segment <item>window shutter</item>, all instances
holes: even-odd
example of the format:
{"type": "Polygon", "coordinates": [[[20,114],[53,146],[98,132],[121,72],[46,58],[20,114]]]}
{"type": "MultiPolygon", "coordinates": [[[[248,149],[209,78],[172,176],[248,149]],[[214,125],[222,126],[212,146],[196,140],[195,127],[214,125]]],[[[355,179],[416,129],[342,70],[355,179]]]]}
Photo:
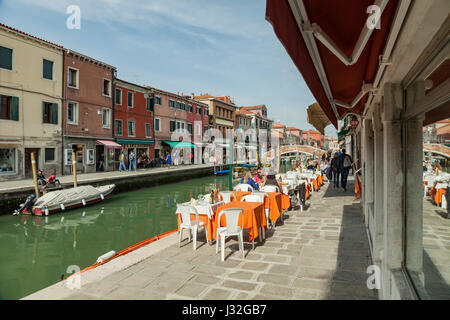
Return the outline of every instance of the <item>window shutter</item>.
{"type": "Polygon", "coordinates": [[[58,104],[53,103],[52,106],[52,120],[51,118],[52,124],[58,124],[58,104]]]}
{"type": "Polygon", "coordinates": [[[42,123],[46,123],[45,120],[45,102],[42,102],[42,123]]]}
{"type": "MultiPolygon", "coordinates": [[[[19,98],[17,97],[12,97],[11,101],[12,111],[12,120],[18,121],[19,119],[19,98]]],[[[0,112],[1,110],[1,105],[0,107],[0,112]]]]}

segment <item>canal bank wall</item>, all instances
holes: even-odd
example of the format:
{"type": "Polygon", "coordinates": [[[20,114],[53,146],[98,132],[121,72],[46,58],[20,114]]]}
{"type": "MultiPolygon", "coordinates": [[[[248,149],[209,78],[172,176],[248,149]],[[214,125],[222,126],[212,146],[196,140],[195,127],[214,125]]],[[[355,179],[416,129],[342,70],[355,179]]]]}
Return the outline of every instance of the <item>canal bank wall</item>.
{"type": "MultiPolygon", "coordinates": [[[[190,165],[167,168],[158,168],[138,170],[137,172],[105,172],[85,174],[78,175],[77,186],[86,185],[91,185],[95,187],[110,184],[115,184],[114,194],[176,182],[213,175],[215,170],[223,170],[229,166],[217,166],[205,164],[199,165],[190,165]]],[[[33,180],[20,180],[18,181],[9,181],[0,183],[0,215],[5,214],[10,214],[22,204],[28,195],[34,193],[33,180]]],[[[73,176],[58,177],[64,189],[73,187],[73,176]]]]}

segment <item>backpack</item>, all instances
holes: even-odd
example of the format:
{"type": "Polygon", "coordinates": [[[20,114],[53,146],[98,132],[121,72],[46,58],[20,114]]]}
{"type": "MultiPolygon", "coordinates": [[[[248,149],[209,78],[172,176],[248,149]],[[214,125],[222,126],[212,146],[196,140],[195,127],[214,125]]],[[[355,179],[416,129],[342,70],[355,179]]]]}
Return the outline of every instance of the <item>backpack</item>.
{"type": "Polygon", "coordinates": [[[343,162],[344,169],[345,168],[351,167],[352,164],[349,156],[347,155],[346,154],[343,162]]]}

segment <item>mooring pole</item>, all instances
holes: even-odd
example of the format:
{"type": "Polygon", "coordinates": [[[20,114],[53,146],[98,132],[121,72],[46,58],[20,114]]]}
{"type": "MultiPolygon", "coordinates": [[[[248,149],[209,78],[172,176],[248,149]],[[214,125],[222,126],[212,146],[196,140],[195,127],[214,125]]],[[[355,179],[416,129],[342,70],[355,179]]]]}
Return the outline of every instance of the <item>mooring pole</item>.
{"type": "Polygon", "coordinates": [[[78,187],[77,186],[77,179],[76,164],[75,153],[73,150],[72,155],[72,163],[73,167],[74,183],[74,188],[78,187]]]}
{"type": "Polygon", "coordinates": [[[32,168],[33,178],[35,190],[36,197],[38,200],[39,196],[39,192],[37,180],[36,167],[36,163],[34,155],[34,152],[31,152],[31,160],[32,168]]]}

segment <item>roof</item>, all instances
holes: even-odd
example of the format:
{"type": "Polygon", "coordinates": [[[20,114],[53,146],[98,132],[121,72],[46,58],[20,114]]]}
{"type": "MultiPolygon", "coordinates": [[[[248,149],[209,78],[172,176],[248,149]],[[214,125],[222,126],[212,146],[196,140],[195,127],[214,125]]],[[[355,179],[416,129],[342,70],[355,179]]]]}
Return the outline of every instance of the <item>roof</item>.
{"type": "Polygon", "coordinates": [[[12,32],[19,35],[23,36],[30,39],[38,41],[47,45],[54,48],[59,49],[63,49],[63,46],[59,44],[48,41],[37,37],[19,30],[1,23],[0,24],[0,29],[4,30],[8,32],[12,32]]]}
{"type": "Polygon", "coordinates": [[[265,108],[267,107],[263,104],[264,105],[248,106],[243,106],[240,108],[248,110],[261,109],[265,108]]]}
{"type": "Polygon", "coordinates": [[[174,93],[170,92],[164,90],[149,86],[143,86],[146,87],[144,88],[151,89],[157,93],[168,95],[176,99],[184,100],[202,105],[205,107],[208,107],[208,105],[199,101],[196,100],[196,98],[195,96],[193,100],[190,96],[185,95],[183,96],[178,95],[174,93]]]}
{"type": "Polygon", "coordinates": [[[236,114],[239,115],[251,115],[254,114],[246,110],[240,109],[237,111],[236,110],[236,114]]]}
{"type": "Polygon", "coordinates": [[[295,127],[288,127],[285,129],[289,130],[294,131],[301,131],[301,130],[295,127]]]}
{"type": "Polygon", "coordinates": [[[437,131],[437,135],[446,135],[450,134],[450,123],[448,124],[438,128],[437,131]]]}
{"type": "Polygon", "coordinates": [[[80,53],[70,49],[66,49],[65,52],[67,54],[71,54],[75,56],[76,57],[81,57],[94,63],[104,67],[108,68],[112,70],[116,70],[117,68],[113,66],[107,64],[101,61],[97,60],[93,58],[80,53]]]}
{"type": "Polygon", "coordinates": [[[380,24],[381,28],[368,29],[366,25],[368,16],[367,8],[374,4],[374,0],[353,0],[339,1],[317,0],[302,0],[302,6],[290,6],[290,1],[267,0],[266,18],[272,25],[275,33],[298,69],[317,101],[332,124],[337,128],[337,120],[342,118],[348,112],[360,114],[364,111],[370,86],[362,86],[373,83],[379,68],[379,58],[383,53],[399,1],[395,0],[387,2],[381,15],[380,24]],[[354,51],[358,44],[362,44],[355,57],[354,51]],[[350,105],[348,109],[338,104],[350,105]],[[359,41],[361,37],[367,41],[359,41]]]}
{"type": "Polygon", "coordinates": [[[199,96],[194,96],[194,100],[214,100],[219,101],[235,108],[238,108],[231,100],[230,96],[213,96],[209,94],[202,94],[199,96]]]}

